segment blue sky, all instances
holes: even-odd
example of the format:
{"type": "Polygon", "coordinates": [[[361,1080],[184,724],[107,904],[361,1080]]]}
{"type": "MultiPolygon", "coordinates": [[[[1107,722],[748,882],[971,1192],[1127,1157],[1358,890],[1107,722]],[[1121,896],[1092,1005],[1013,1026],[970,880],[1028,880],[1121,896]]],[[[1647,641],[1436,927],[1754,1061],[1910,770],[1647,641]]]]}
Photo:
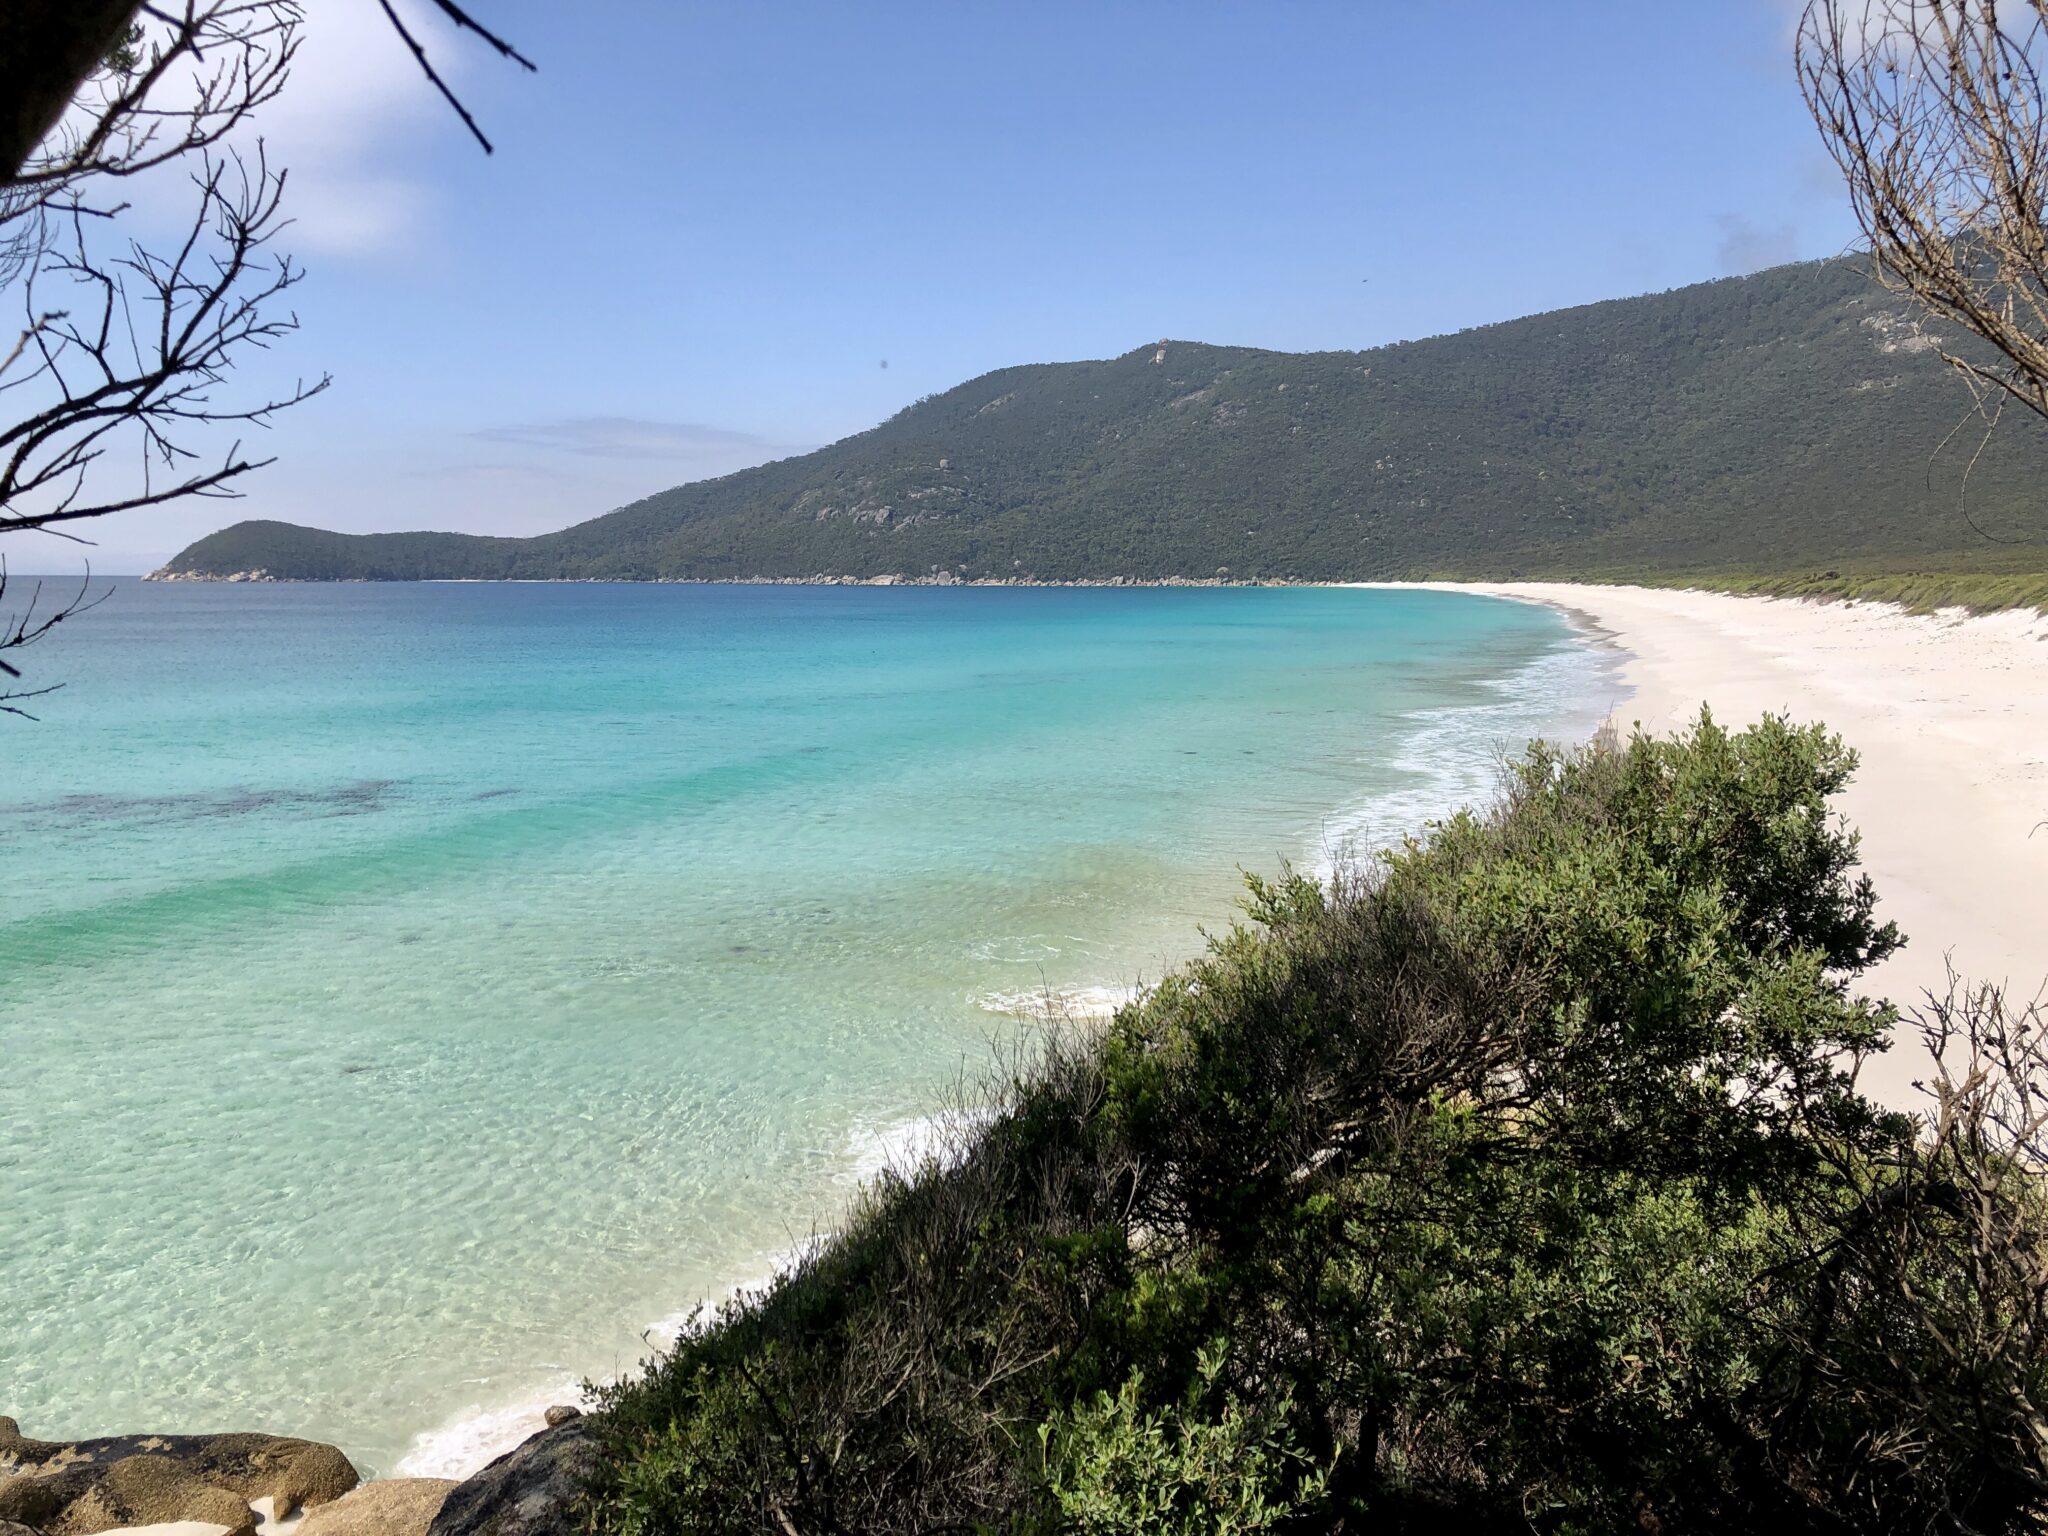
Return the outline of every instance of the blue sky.
{"type": "MultiPolygon", "coordinates": [[[[102,570],[145,570],[200,533],[250,515],[359,530],[422,527],[525,533],[565,525],[666,486],[833,440],[977,373],[1020,362],[1114,355],[1162,336],[1292,349],[1355,348],[1842,251],[1853,235],[1842,193],[1799,102],[1789,68],[1794,0],[1408,4],[1310,0],[699,4],[478,0],[475,7],[540,64],[527,76],[426,20],[421,30],[498,146],[485,158],[414,70],[368,0],[314,0],[298,78],[266,127],[273,151],[293,166],[294,249],[309,269],[281,366],[336,376],[330,392],[283,418],[259,445],[282,456],[242,501],[132,515],[98,529],[102,570]]],[[[77,552],[21,549],[16,565],[71,566],[77,552]]]]}

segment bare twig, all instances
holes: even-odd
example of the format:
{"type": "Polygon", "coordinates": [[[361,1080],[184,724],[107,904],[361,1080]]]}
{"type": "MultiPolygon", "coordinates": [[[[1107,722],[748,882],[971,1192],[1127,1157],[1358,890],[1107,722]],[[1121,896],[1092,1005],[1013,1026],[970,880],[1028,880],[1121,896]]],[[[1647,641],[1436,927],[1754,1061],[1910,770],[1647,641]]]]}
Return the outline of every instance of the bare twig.
{"type": "Polygon", "coordinates": [[[537,66],[501,37],[479,23],[461,7],[450,0],[434,0],[437,7],[460,29],[474,32],[501,55],[518,63],[530,72],[536,72],[537,66]]]}
{"type": "MultiPolygon", "coordinates": [[[[20,332],[0,345],[0,393],[14,408],[13,420],[0,420],[0,535],[36,530],[84,543],[66,529],[94,518],[194,497],[232,497],[269,458],[245,454],[239,433],[221,456],[203,440],[213,428],[259,425],[327,388],[327,376],[239,399],[228,392],[235,369],[298,328],[283,301],[304,273],[279,250],[286,176],[247,129],[284,88],[302,38],[304,0],[93,0],[5,0],[0,5],[0,75],[15,97],[0,162],[0,289],[21,302],[20,332]],[[193,212],[175,246],[159,248],[121,237],[115,219],[128,205],[110,192],[132,178],[175,163],[192,167],[193,212]]],[[[425,74],[488,152],[492,146],[389,0],[379,4],[425,74]]],[[[530,72],[534,63],[454,0],[432,0],[440,16],[530,72]]],[[[82,607],[77,603],[33,621],[35,603],[0,648],[24,645],[82,607]]]]}
{"type": "Polygon", "coordinates": [[[1997,421],[1989,402],[2012,400],[2048,417],[2048,72],[2048,0],[1811,0],[1801,20],[1797,60],[1802,89],[1829,151],[1841,169],[1881,280],[1982,346],[1964,348],[1934,337],[1939,354],[1968,381],[1988,425],[1997,421]]]}
{"type": "MultiPolygon", "coordinates": [[[[455,111],[486,153],[494,153],[493,146],[465,105],[432,65],[423,46],[407,27],[390,0],[378,0],[381,8],[392,26],[412,53],[421,70],[455,111]]],[[[503,56],[516,61],[530,72],[537,67],[505,41],[478,23],[450,0],[436,0],[439,9],[460,28],[475,32],[503,56]]]]}
{"type": "Polygon", "coordinates": [[[0,367],[0,389],[33,383],[40,406],[0,429],[0,532],[49,527],[190,496],[238,494],[232,483],[269,460],[244,457],[239,442],[211,469],[185,469],[197,455],[174,434],[188,426],[267,422],[271,416],[327,388],[327,377],[251,402],[226,402],[217,395],[235,361],[249,348],[265,348],[297,327],[296,317],[270,306],[303,276],[288,257],[270,257],[267,248],[280,227],[285,173],[269,169],[259,142],[252,164],[232,152],[217,157],[205,152],[192,182],[197,194],[196,213],[178,250],[162,256],[131,242],[121,255],[103,259],[88,240],[85,221],[74,215],[69,238],[30,278],[24,299],[35,310],[41,287],[58,282],[88,296],[61,309],[41,309],[14,357],[30,366],[16,379],[0,367]],[[140,446],[140,483],[117,491],[87,474],[124,435],[140,446]]]}
{"type": "MultiPolygon", "coordinates": [[[[77,594],[54,609],[41,610],[42,584],[38,581],[21,610],[0,618],[0,673],[12,681],[23,675],[5,653],[25,648],[44,638],[65,620],[90,610],[108,597],[111,589],[92,596],[89,565],[77,594]]],[[[0,712],[31,720],[38,718],[20,705],[22,701],[45,696],[64,686],[58,683],[34,688],[16,688],[0,683],[0,712]]],[[[10,578],[4,559],[0,559],[0,606],[5,603],[10,578]]]]}

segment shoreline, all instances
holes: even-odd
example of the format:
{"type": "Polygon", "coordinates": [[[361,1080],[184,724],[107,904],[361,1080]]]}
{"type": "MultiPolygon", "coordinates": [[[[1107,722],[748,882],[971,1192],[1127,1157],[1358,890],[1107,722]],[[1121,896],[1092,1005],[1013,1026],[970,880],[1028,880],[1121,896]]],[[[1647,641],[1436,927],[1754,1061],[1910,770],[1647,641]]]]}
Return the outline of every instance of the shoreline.
{"type": "MultiPolygon", "coordinates": [[[[1896,921],[1910,942],[1859,980],[1858,990],[1887,997],[1908,1014],[1930,993],[1945,995],[1950,961],[1964,980],[2002,983],[2017,1002],[2048,995],[2048,618],[2025,608],[1975,616],[1955,609],[1920,616],[1895,605],[1558,582],[1356,583],[1363,588],[1449,591],[1538,604],[1560,610],[1621,650],[1620,679],[1632,691],[1616,722],[1667,732],[1691,720],[1704,702],[1722,724],[1738,728],[1769,712],[1823,723],[1860,753],[1856,778],[1842,796],[1842,811],[1862,835],[1862,864],[1877,888],[1879,917],[1896,921]]],[[[1861,1084],[1879,1102],[1910,1111],[1926,1106],[1914,1084],[1929,1060],[1904,1023],[1892,1050],[1865,1063],[1861,1084]]]]}
{"type": "Polygon", "coordinates": [[[877,587],[1048,588],[1200,588],[1347,587],[1361,584],[1301,578],[1167,577],[1091,577],[1060,579],[1021,577],[957,576],[949,570],[913,576],[890,573],[867,577],[823,574],[795,577],[746,576],[742,577],[600,576],[532,577],[323,577],[277,576],[262,568],[224,573],[180,572],[166,567],[122,579],[161,584],[354,585],[568,585],[877,587]]]}
{"type": "MultiPolygon", "coordinates": [[[[1404,716],[1409,729],[1392,762],[1412,783],[1338,801],[1325,814],[1319,843],[1302,848],[1298,868],[1327,880],[1338,860],[1381,846],[1481,798],[1493,785],[1494,759],[1478,745],[1520,747],[1490,728],[1499,717],[1542,719],[1541,732],[1589,736],[1609,710],[1625,652],[1588,613],[1566,611],[1571,640],[1489,681],[1487,699],[1417,709],[1404,716]],[[1563,696],[1556,690],[1567,682],[1580,685],[1563,696]]],[[[587,1409],[580,1381],[563,1373],[554,1383],[489,1403],[476,1400],[415,1434],[404,1454],[378,1479],[418,1477],[466,1478],[543,1427],[543,1413],[558,1403],[587,1409]]],[[[1101,979],[1064,986],[984,993],[973,1002],[985,1014],[1033,1022],[1101,1023],[1150,989],[1148,983],[1101,979]]],[[[957,1112],[939,1109],[872,1127],[849,1146],[850,1166],[832,1177],[849,1193],[885,1170],[916,1163],[938,1144],[937,1133],[957,1112]]],[[[707,1316],[741,1294],[769,1286],[802,1252],[802,1244],[755,1255],[738,1277],[670,1310],[641,1330],[643,1338],[662,1348],[671,1348],[700,1312],[707,1316]]],[[[1302,583],[1327,588],[1354,584],[1302,583]]]]}
{"type": "MultiPolygon", "coordinates": [[[[1864,865],[1877,885],[1880,917],[1896,919],[1913,943],[1862,979],[1859,990],[1888,996],[1908,1011],[1925,989],[1942,989],[1948,950],[1965,976],[2010,979],[2015,996],[2032,996],[2048,970],[2048,828],[2029,838],[2032,826],[2048,821],[2048,618],[2023,609],[1983,616],[1911,614],[1894,605],[1555,582],[1376,582],[1297,585],[1458,593],[1543,607],[1561,616],[1572,636],[1564,648],[1497,680],[1498,699],[1418,711],[1399,759],[1427,781],[1332,806],[1325,821],[1324,857],[1351,840],[1330,832],[1348,827],[1363,850],[1468,800],[1492,766],[1474,756],[1474,723],[1501,709],[1502,745],[1510,723],[1573,741],[1589,736],[1602,718],[1664,732],[1687,723],[1705,700],[1722,723],[1737,728],[1769,710],[1824,723],[1863,755],[1843,810],[1864,835],[1864,865]],[[1565,654],[1579,658],[1574,690],[1542,664],[1565,654]],[[1450,742],[1431,735],[1436,724],[1455,728],[1450,742]]],[[[474,1400],[414,1434],[405,1452],[374,1480],[423,1476],[465,1479],[542,1428],[546,1408],[584,1404],[579,1380],[564,1372],[549,1385],[474,1400]]],[[[1891,1051],[1865,1064],[1862,1086],[1882,1103],[1913,1110],[1925,1103],[1911,1085],[1926,1064],[1908,1025],[1891,1051]]],[[[979,1001],[985,1011],[1029,1017],[1047,1010],[1106,1017],[1123,989],[1083,985],[1048,995],[992,994],[979,1001]]],[[[929,1140],[930,1116],[875,1126],[872,1141],[836,1179],[865,1178],[929,1140]]],[[[704,1308],[770,1283],[794,1252],[760,1253],[736,1281],[707,1289],[704,1308]]],[[[648,1324],[642,1336],[666,1347],[696,1308],[684,1306],[648,1324]]]]}
{"type": "MultiPolygon", "coordinates": [[[[1439,590],[1520,601],[1557,611],[1572,631],[1569,643],[1494,680],[1495,698],[1416,711],[1397,762],[1426,781],[1331,806],[1324,825],[1324,860],[1353,840],[1344,835],[1331,842],[1332,828],[1348,828],[1360,849],[1378,845],[1471,800],[1491,778],[1492,758],[1474,752],[1474,723],[1505,712],[1498,744],[1521,746],[1507,740],[1509,719],[1527,732],[1581,738],[1590,735],[1600,718],[1642,709],[1645,702],[1635,621],[1617,622],[1597,600],[1606,589],[1559,586],[1555,591],[1517,584],[1375,583],[1300,583],[1320,587],[1439,590]],[[1569,656],[1576,686],[1566,697],[1556,663],[1569,656]],[[1446,743],[1437,732],[1452,727],[1455,740],[1446,743]]],[[[579,1378],[564,1371],[549,1383],[495,1397],[488,1391],[416,1432],[403,1453],[370,1481],[424,1477],[464,1480],[544,1427],[546,1410],[559,1404],[587,1408],[579,1378]]],[[[990,994],[979,1005],[990,1013],[1106,1017],[1129,989],[1094,984],[1042,995],[990,994]]],[[[866,1179],[925,1145],[936,1117],[910,1117],[874,1130],[872,1150],[863,1151],[839,1180],[866,1179]]],[[[700,1303],[707,1313],[739,1293],[765,1286],[795,1257],[795,1250],[758,1254],[736,1280],[710,1288],[700,1303]]],[[[647,1324],[641,1336],[660,1348],[670,1346],[698,1308],[687,1304],[647,1324]]],[[[1323,863],[1306,854],[1300,867],[1308,869],[1323,863]]],[[[1718,598],[1729,604],[1776,600],[1718,598]]],[[[1664,599],[1680,595],[1654,591],[1647,596],[1664,599]]]]}

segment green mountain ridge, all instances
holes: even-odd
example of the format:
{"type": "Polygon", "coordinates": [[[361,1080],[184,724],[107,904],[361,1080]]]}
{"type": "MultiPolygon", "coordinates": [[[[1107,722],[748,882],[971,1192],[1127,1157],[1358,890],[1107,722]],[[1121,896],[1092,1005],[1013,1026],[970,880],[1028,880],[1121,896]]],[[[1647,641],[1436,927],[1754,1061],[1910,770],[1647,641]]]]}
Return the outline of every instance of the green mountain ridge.
{"type": "Polygon", "coordinates": [[[1906,302],[1878,289],[1860,261],[1843,258],[1605,302],[1367,351],[1295,354],[1167,340],[1110,359],[1004,368],[917,402],[875,428],[807,454],[671,489],[561,531],[524,539],[435,532],[342,534],[273,521],[242,522],[191,544],[159,574],[220,577],[259,570],[282,580],[854,578],[1327,580],[1429,575],[1679,575],[1840,565],[1909,569],[2041,568],[2048,545],[2048,435],[2008,427],[1979,449],[1966,393],[1919,333],[1906,302]]]}

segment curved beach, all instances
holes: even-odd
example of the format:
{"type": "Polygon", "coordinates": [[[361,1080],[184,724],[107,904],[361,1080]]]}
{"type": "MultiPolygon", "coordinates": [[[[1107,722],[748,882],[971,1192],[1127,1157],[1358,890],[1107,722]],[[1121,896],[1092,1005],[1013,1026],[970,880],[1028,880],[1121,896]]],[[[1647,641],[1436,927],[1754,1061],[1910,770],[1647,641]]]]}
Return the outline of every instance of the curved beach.
{"type": "MultiPolygon", "coordinates": [[[[1737,726],[1770,711],[1825,722],[1860,752],[1861,768],[1842,805],[1863,836],[1864,862],[1877,886],[1882,914],[1899,923],[1910,943],[1868,977],[1870,987],[1907,1008],[1946,988],[1949,964],[1967,979],[2001,982],[2012,996],[2032,998],[2048,987],[2048,619],[2030,608],[1973,616],[1956,609],[1918,616],[1891,604],[1829,602],[1594,584],[1513,582],[1417,584],[1551,605],[1569,612],[1622,649],[1615,720],[1654,730],[1674,729],[1707,703],[1722,722],[1737,726]]],[[[1913,1109],[1924,1056],[1904,1042],[1865,1068],[1864,1086],[1886,1103],[1913,1109]]]]}

